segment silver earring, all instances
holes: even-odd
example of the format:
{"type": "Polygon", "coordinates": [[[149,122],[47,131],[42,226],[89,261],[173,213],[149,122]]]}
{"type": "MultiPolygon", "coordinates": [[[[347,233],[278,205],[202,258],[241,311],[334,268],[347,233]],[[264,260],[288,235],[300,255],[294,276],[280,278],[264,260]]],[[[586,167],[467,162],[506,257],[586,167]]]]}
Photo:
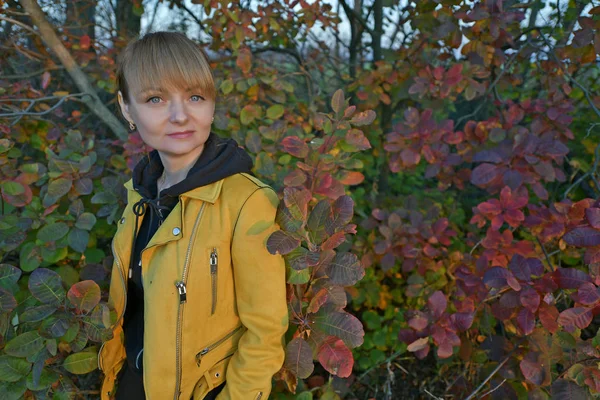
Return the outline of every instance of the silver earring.
{"type": "Polygon", "coordinates": [[[211,122],[214,123],[214,118],[213,116],[211,122]]]}
{"type": "Polygon", "coordinates": [[[129,123],[130,130],[133,130],[131,131],[135,130],[135,124],[133,124],[130,120],[129,123]]]}

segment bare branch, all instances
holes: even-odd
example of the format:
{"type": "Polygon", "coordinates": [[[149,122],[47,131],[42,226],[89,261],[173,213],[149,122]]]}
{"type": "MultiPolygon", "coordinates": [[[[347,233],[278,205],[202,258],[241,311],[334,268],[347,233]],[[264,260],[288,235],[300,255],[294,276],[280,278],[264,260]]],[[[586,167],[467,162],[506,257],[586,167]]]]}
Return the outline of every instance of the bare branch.
{"type": "Polygon", "coordinates": [[[43,115],[48,114],[56,109],[66,100],[70,98],[81,98],[90,95],[86,93],[78,93],[76,94],[71,94],[64,96],[51,96],[34,99],[4,99],[0,100],[0,102],[4,102],[8,101],[13,102],[25,101],[29,101],[30,103],[24,111],[17,111],[9,113],[0,113],[0,117],[5,118],[16,118],[10,125],[15,125],[22,117],[27,116],[39,116],[43,115]],[[46,100],[54,100],[59,98],[59,101],[54,105],[46,110],[40,112],[36,112],[30,111],[36,103],[46,100]]]}
{"type": "Polygon", "coordinates": [[[75,83],[80,90],[89,96],[82,96],[82,101],[89,107],[91,111],[103,121],[119,139],[126,140],[128,136],[127,130],[117,118],[101,101],[85,74],[78,65],[72,56],[62,43],[41,9],[36,0],[21,0],[21,4],[31,17],[33,22],[37,26],[44,41],[60,60],[75,83]]]}
{"type": "Polygon", "coordinates": [[[5,76],[0,75],[0,79],[15,79],[17,80],[30,78],[44,73],[44,72],[64,69],[64,67],[62,66],[52,66],[50,67],[49,67],[38,70],[31,72],[18,75],[3,75],[5,76]]]}

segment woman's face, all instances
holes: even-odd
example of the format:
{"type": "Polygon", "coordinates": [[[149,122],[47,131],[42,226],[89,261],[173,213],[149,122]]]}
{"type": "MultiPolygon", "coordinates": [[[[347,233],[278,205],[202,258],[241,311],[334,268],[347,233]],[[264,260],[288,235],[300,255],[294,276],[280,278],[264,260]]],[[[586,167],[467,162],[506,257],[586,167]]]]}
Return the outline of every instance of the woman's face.
{"type": "Polygon", "coordinates": [[[192,157],[202,151],[204,145],[210,133],[215,104],[213,100],[204,97],[200,91],[192,89],[187,90],[158,88],[142,91],[136,88],[132,88],[127,104],[119,90],[118,96],[119,103],[124,116],[136,125],[142,139],[146,144],[155,149],[163,156],[178,158],[186,155],[192,157]]]}

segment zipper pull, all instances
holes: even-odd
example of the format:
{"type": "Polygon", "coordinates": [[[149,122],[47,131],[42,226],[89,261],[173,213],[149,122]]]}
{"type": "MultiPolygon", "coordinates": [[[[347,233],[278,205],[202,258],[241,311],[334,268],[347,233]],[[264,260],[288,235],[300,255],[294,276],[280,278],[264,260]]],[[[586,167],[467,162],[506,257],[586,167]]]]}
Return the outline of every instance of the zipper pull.
{"type": "Polygon", "coordinates": [[[132,268],[129,268],[129,271],[128,274],[130,280],[132,277],[132,268]]]}
{"type": "Polygon", "coordinates": [[[201,360],[203,356],[209,352],[209,348],[205,348],[200,351],[200,352],[196,354],[196,362],[198,367],[200,366],[201,360]]]}
{"type": "Polygon", "coordinates": [[[182,281],[178,282],[174,285],[177,287],[179,294],[180,303],[185,303],[186,301],[186,286],[184,282],[182,281]]]}
{"type": "Polygon", "coordinates": [[[211,274],[215,274],[217,271],[217,267],[218,261],[216,248],[213,248],[213,249],[210,255],[210,264],[211,274]]]}

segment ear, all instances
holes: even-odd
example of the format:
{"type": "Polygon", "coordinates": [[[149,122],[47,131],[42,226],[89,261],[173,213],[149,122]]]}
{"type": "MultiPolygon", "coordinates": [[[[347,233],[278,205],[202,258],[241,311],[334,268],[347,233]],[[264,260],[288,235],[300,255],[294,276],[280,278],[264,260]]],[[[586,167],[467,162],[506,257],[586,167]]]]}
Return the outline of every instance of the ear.
{"type": "Polygon", "coordinates": [[[133,122],[133,120],[129,112],[129,107],[127,103],[125,102],[121,91],[118,91],[118,101],[121,111],[123,115],[129,122],[133,122]]]}

